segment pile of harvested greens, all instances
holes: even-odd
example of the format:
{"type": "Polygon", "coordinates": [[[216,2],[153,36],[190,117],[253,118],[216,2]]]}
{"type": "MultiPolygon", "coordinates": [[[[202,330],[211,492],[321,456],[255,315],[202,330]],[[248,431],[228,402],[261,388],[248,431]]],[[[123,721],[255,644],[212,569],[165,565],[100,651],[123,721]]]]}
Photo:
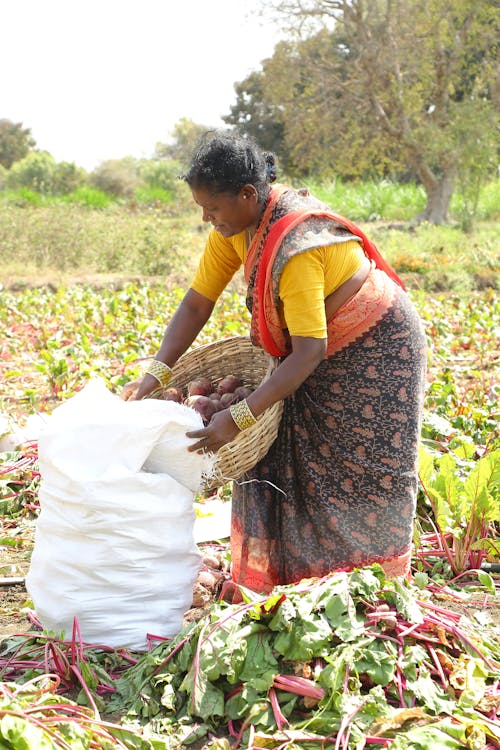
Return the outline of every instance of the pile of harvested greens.
{"type": "MultiPolygon", "coordinates": [[[[389,747],[393,750],[488,749],[500,747],[500,645],[498,628],[486,622],[474,624],[456,612],[438,607],[413,583],[387,579],[379,565],[276,588],[270,597],[245,598],[243,605],[214,602],[201,619],[187,624],[175,639],[156,643],[143,655],[87,647],[73,639],[65,645],[51,637],[34,637],[29,644],[13,637],[5,643],[1,660],[3,677],[23,682],[47,671],[59,673],[65,691],[75,684],[83,688],[76,701],[92,706],[96,715],[101,710],[121,716],[127,729],[141,735],[143,744],[127,744],[125,733],[120,739],[124,747],[185,747],[191,744],[206,748],[330,748],[336,750],[389,747]]],[[[69,735],[62,747],[91,747],[95,745],[72,744],[69,735]]]]}

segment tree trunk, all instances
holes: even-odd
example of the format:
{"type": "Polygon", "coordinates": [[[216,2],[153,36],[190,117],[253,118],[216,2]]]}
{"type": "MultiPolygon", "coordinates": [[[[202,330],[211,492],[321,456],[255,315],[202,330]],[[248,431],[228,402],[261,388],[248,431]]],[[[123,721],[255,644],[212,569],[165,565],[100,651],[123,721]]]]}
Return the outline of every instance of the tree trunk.
{"type": "Polygon", "coordinates": [[[427,204],[424,210],[414,217],[413,222],[416,223],[428,222],[434,224],[443,224],[448,222],[448,211],[455,184],[455,171],[451,170],[444,173],[441,177],[430,179],[428,174],[420,177],[427,196],[427,204]]]}

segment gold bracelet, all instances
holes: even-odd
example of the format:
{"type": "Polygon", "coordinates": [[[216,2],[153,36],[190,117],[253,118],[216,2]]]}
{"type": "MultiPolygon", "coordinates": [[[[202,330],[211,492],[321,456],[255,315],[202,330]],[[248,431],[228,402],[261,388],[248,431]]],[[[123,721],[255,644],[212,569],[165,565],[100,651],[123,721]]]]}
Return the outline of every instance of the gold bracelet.
{"type": "Polygon", "coordinates": [[[158,360],[154,359],[151,363],[147,370],[147,374],[152,375],[159,383],[163,388],[166,388],[171,380],[172,376],[172,371],[170,367],[164,363],[158,360]]]}
{"type": "Polygon", "coordinates": [[[231,415],[235,423],[241,431],[245,430],[255,424],[257,420],[253,414],[248,404],[246,399],[231,405],[229,408],[231,415]]]}

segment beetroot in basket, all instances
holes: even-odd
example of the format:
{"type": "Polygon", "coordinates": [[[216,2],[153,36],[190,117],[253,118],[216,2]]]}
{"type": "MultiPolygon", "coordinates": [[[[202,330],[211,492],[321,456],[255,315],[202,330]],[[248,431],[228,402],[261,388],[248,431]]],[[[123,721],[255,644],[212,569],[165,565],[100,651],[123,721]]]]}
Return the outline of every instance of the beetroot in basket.
{"type": "MultiPolygon", "coordinates": [[[[253,345],[249,337],[235,336],[193,348],[181,356],[173,368],[173,374],[170,387],[180,391],[183,399],[187,397],[187,389],[191,382],[205,378],[209,379],[212,387],[216,387],[225,375],[235,374],[243,383],[242,387],[254,390],[273,373],[278,363],[263,350],[253,345]]],[[[239,479],[263,457],[276,438],[284,403],[280,401],[267,408],[257,419],[257,424],[241,432],[230,442],[223,446],[217,451],[213,473],[204,479],[202,491],[206,495],[229,481],[239,479]]],[[[222,398],[222,394],[213,391],[208,397],[215,401],[222,398]]],[[[243,391],[242,397],[246,398],[250,393],[243,391]]]]}
{"type": "Polygon", "coordinates": [[[164,393],[163,398],[167,400],[174,400],[198,411],[202,417],[204,424],[208,424],[215,413],[230,406],[235,403],[248,397],[253,389],[248,386],[244,386],[241,378],[233,374],[227,374],[218,381],[212,381],[208,378],[201,377],[189,382],[184,390],[174,387],[167,388],[164,393]]]}

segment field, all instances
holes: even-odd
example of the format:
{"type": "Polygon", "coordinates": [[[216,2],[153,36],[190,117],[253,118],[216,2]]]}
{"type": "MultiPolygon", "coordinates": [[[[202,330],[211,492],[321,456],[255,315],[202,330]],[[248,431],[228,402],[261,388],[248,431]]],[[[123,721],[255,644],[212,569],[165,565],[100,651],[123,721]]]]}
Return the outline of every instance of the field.
{"type": "MultiPolygon", "coordinates": [[[[414,542],[413,581],[398,587],[370,569],[356,577],[327,580],[326,587],[290,588],[271,599],[231,606],[213,596],[190,612],[181,635],[173,642],[154,643],[147,654],[104,653],[80,642],[77,635],[43,634],[38,630],[22,581],[28,569],[39,505],[36,440],[8,446],[0,454],[0,500],[2,511],[1,576],[19,583],[1,587],[0,626],[2,679],[9,683],[18,723],[10,747],[131,748],[146,750],[192,746],[225,750],[238,747],[357,749],[362,747],[423,748],[493,748],[499,745],[500,610],[499,599],[500,527],[498,388],[500,305],[498,297],[498,236],[494,211],[477,223],[476,232],[467,235],[458,227],[411,227],[400,212],[372,208],[361,225],[403,277],[424,323],[429,343],[429,372],[423,429],[421,483],[414,542]],[[22,744],[32,731],[35,744],[43,727],[52,728],[51,745],[22,744]],[[279,669],[301,668],[291,679],[271,680],[278,667],[273,660],[280,651],[279,669]],[[40,724],[31,720],[34,702],[46,704],[40,724]],[[328,634],[316,604],[320,599],[330,622],[328,634]],[[48,673],[55,675],[48,687],[39,681],[48,673]],[[293,616],[280,606],[282,593],[293,616]],[[348,672],[352,658],[359,669],[348,672]]],[[[49,412],[97,376],[115,393],[138,374],[157,347],[196,264],[206,230],[192,210],[161,206],[111,206],[103,211],[81,206],[5,204],[0,212],[1,278],[0,409],[5,431],[24,429],[29,414],[49,412]]],[[[242,281],[238,277],[222,297],[214,315],[195,345],[249,331],[242,281]]],[[[219,581],[227,575],[228,545],[212,544],[207,549],[219,581]]],[[[222,502],[231,498],[228,484],[218,492],[222,502]]],[[[197,497],[200,509],[209,499],[197,497]]]]}

